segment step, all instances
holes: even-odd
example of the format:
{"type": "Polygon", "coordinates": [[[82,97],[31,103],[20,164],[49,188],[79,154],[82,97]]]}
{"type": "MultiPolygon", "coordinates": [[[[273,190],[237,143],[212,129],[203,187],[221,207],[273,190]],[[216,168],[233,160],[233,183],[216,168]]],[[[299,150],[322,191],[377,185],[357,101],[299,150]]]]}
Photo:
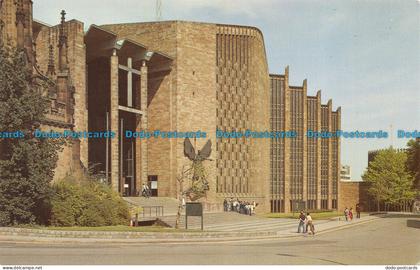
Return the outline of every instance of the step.
{"type": "Polygon", "coordinates": [[[152,208],[148,208],[155,206],[163,208],[163,215],[175,215],[178,210],[178,205],[179,203],[177,199],[168,197],[151,197],[147,198],[143,197],[122,197],[130,206],[135,206],[144,208],[144,213],[145,217],[149,216],[162,216],[158,209],[158,214],[156,215],[156,209],[152,208]]]}

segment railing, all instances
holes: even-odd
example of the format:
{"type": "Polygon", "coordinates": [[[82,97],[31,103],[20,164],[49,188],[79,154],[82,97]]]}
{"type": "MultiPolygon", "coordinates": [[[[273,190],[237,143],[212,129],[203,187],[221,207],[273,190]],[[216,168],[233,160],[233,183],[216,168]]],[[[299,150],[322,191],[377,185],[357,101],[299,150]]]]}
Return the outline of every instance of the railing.
{"type": "Polygon", "coordinates": [[[143,218],[148,217],[152,217],[152,213],[155,214],[154,217],[163,216],[164,214],[164,207],[162,206],[142,206],[143,210],[142,212],[143,216],[143,218]]]}

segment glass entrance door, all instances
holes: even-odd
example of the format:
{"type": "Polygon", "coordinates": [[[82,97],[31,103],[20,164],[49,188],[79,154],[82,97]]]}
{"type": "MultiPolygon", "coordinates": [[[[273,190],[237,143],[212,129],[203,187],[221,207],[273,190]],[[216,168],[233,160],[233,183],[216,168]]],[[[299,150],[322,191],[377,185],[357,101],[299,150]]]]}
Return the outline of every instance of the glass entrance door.
{"type": "Polygon", "coordinates": [[[157,197],[158,195],[158,176],[156,175],[149,175],[148,178],[148,184],[151,191],[151,195],[154,197],[157,197]]]}

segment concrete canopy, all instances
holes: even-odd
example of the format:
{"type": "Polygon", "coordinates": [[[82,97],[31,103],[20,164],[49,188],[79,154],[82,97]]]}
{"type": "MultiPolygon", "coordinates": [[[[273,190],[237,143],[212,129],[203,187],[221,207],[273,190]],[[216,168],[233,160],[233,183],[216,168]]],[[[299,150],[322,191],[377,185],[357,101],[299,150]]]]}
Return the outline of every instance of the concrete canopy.
{"type": "Polygon", "coordinates": [[[143,60],[148,61],[151,66],[158,66],[172,62],[173,59],[163,53],[150,51],[145,45],[139,43],[129,39],[118,39],[117,34],[95,25],[91,25],[85,35],[84,39],[86,47],[87,62],[100,57],[108,57],[112,55],[114,49],[117,50],[119,58],[119,62],[124,65],[127,63],[127,59],[128,57],[132,58],[133,66],[139,69],[142,61],[143,60]]]}

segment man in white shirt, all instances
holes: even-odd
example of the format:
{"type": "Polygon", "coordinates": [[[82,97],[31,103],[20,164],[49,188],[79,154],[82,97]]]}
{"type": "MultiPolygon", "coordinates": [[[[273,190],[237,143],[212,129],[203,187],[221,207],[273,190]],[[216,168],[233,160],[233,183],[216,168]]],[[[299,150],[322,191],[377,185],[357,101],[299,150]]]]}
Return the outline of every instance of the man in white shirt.
{"type": "Polygon", "coordinates": [[[306,218],[306,223],[307,221],[306,228],[306,232],[308,232],[309,234],[308,227],[309,227],[311,232],[312,232],[313,235],[315,235],[315,231],[312,218],[310,215],[310,213],[307,213],[306,218]]]}

